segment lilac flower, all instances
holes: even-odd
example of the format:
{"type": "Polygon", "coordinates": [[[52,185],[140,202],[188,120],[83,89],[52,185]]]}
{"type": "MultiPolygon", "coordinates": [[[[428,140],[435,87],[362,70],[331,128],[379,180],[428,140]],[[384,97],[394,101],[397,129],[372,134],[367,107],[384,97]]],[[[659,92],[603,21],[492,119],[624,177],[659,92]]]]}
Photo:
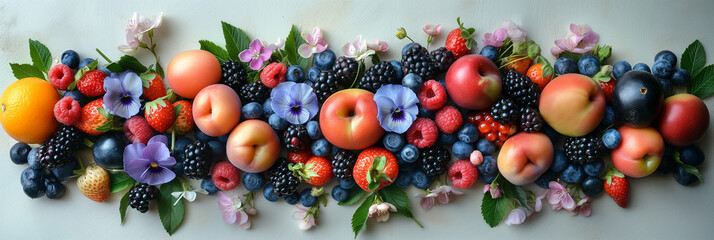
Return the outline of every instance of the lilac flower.
{"type": "Polygon", "coordinates": [[[440,32],[441,28],[441,24],[436,25],[436,26],[430,24],[426,24],[422,29],[426,34],[433,37],[433,36],[437,36],[440,32]]]}
{"type": "Polygon", "coordinates": [[[140,99],[139,98],[143,92],[142,80],[137,74],[128,70],[120,73],[113,73],[108,77],[105,78],[103,87],[106,93],[103,97],[104,103],[104,108],[110,113],[121,117],[127,119],[138,113],[141,107],[140,99]]]}
{"type": "Polygon", "coordinates": [[[523,223],[527,217],[531,215],[534,212],[522,206],[519,206],[511,211],[507,217],[505,218],[504,223],[507,225],[517,225],[523,223]]]}
{"type": "Polygon", "coordinates": [[[501,47],[508,36],[507,33],[508,33],[507,29],[503,28],[499,28],[493,33],[485,33],[482,42],[487,46],[501,47]]]}
{"type": "Polygon", "coordinates": [[[321,30],[319,27],[315,27],[311,34],[305,32],[301,33],[302,38],[307,42],[300,45],[297,50],[300,56],[307,58],[311,57],[314,53],[318,53],[322,52],[327,49],[328,45],[327,40],[323,39],[321,30]]]}
{"type": "Polygon", "coordinates": [[[272,44],[265,41],[262,42],[262,43],[265,47],[265,48],[269,49],[273,51],[277,50],[283,47],[285,43],[285,39],[279,38],[278,39],[276,42],[277,43],[272,43],[272,44]]]}
{"type": "Polygon", "coordinates": [[[269,48],[264,48],[260,40],[256,39],[250,43],[249,48],[239,53],[239,57],[242,62],[250,62],[249,67],[254,70],[260,70],[264,62],[270,59],[273,50],[269,48]]]}
{"type": "Polygon", "coordinates": [[[541,211],[542,207],[542,199],[546,197],[549,191],[550,190],[545,190],[535,196],[534,208],[535,212],[537,212],[541,211]]]}
{"type": "Polygon", "coordinates": [[[501,197],[502,195],[502,191],[497,183],[495,181],[491,184],[488,184],[484,186],[484,193],[490,192],[491,195],[493,199],[496,199],[501,197]]]}
{"type": "Polygon", "coordinates": [[[395,132],[400,134],[406,132],[415,120],[419,110],[416,104],[420,101],[412,90],[401,85],[391,84],[384,85],[378,89],[373,98],[377,105],[379,111],[377,117],[382,127],[387,131],[395,132]]]}
{"type": "Polygon", "coordinates": [[[365,40],[362,35],[359,35],[353,42],[345,44],[342,49],[345,56],[353,58],[357,60],[361,60],[373,54],[376,54],[374,50],[368,48],[365,40]]]}
{"type": "Polygon", "coordinates": [[[547,196],[549,202],[554,210],[564,209],[568,211],[572,211],[576,208],[576,204],[573,199],[569,194],[566,188],[562,186],[562,185],[555,181],[551,181],[549,184],[549,188],[547,196]]]}
{"type": "Polygon", "coordinates": [[[417,197],[422,197],[420,204],[423,209],[427,210],[431,209],[437,200],[441,204],[448,204],[450,201],[451,194],[460,195],[464,193],[457,190],[450,186],[443,185],[429,191],[429,194],[424,195],[423,193],[418,194],[417,197]]]}
{"type": "Polygon", "coordinates": [[[373,43],[369,44],[368,43],[368,47],[376,52],[387,52],[389,49],[389,47],[386,41],[379,41],[377,38],[373,43]]]}
{"type": "Polygon", "coordinates": [[[368,216],[373,219],[377,222],[385,222],[389,219],[390,215],[390,212],[397,212],[397,210],[395,206],[387,202],[380,202],[382,203],[377,203],[370,206],[368,216]]]}
{"type": "Polygon", "coordinates": [[[250,218],[249,214],[254,216],[257,212],[255,209],[245,204],[239,196],[229,196],[219,190],[218,195],[219,199],[218,200],[219,209],[221,210],[223,217],[224,222],[228,224],[237,224],[244,229],[249,229],[251,226],[250,218]]]}
{"type": "Polygon", "coordinates": [[[298,221],[298,227],[302,230],[307,230],[318,225],[315,218],[313,214],[309,213],[309,209],[297,205],[298,210],[297,210],[292,214],[292,218],[297,221],[298,221]]]}
{"type": "Polygon", "coordinates": [[[271,91],[271,107],[276,114],[287,121],[293,124],[302,124],[307,122],[315,116],[319,110],[317,98],[311,87],[307,84],[291,82],[282,82],[271,91]]]}
{"type": "Polygon", "coordinates": [[[127,174],[140,183],[145,183],[151,185],[159,185],[173,180],[176,176],[174,172],[170,168],[177,162],[174,158],[170,156],[170,152],[168,148],[168,138],[163,135],[156,135],[149,140],[148,144],[144,144],[139,142],[131,144],[125,147],[123,155],[124,166],[124,170],[127,174]]]}
{"type": "Polygon", "coordinates": [[[507,35],[510,39],[511,41],[516,42],[524,42],[527,40],[525,40],[527,33],[526,31],[520,29],[513,21],[509,20],[506,20],[501,23],[500,28],[507,30],[507,35]]]}
{"type": "Polygon", "coordinates": [[[551,53],[556,57],[564,51],[570,51],[570,52],[582,54],[593,50],[593,49],[597,44],[599,40],[599,35],[592,31],[589,25],[585,24],[577,25],[571,23],[570,28],[572,33],[565,39],[559,40],[555,40],[556,47],[551,48],[551,53]]]}
{"type": "Polygon", "coordinates": [[[126,38],[127,44],[118,46],[118,49],[122,52],[127,54],[132,53],[137,50],[145,34],[154,29],[160,27],[162,20],[162,13],[159,13],[159,15],[152,19],[141,17],[135,12],[130,19],[127,27],[125,31],[126,32],[125,36],[126,38]]]}

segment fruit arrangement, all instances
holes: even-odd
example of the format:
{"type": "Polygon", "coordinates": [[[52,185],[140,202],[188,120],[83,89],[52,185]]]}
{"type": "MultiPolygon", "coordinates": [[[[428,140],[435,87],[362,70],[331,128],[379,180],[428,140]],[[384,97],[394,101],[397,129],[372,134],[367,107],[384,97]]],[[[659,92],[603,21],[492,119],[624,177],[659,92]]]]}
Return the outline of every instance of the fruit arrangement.
{"type": "Polygon", "coordinates": [[[318,26],[310,32],[301,32],[293,25],[286,39],[270,44],[251,38],[239,28],[222,21],[225,47],[208,40],[199,40],[200,50],[187,50],[170,59],[165,72],[156,53],[153,30],[161,26],[162,16],[145,20],[135,14],[130,22],[141,24],[127,28],[127,43],[118,49],[127,54],[114,62],[97,48],[104,64],[93,58],[82,59],[73,49],[61,53],[60,62],[53,65],[50,50],[38,41],[29,40],[32,64],[10,64],[16,80],[0,96],[0,121],[6,133],[18,142],[9,150],[12,163],[29,166],[21,173],[21,184],[27,197],[58,199],[74,184],[85,197],[98,203],[123,192],[119,206],[122,223],[130,206],[143,214],[155,207],[166,231],[171,235],[181,226],[185,206],[201,194],[216,195],[225,223],[250,228],[250,217],[259,213],[254,206],[256,192],[270,202],[284,201],[297,207],[292,216],[302,230],[316,227],[330,195],[340,206],[358,205],[350,221],[356,238],[370,218],[381,223],[394,214],[413,219],[420,228],[422,224],[413,216],[405,188],[420,188],[420,206],[427,210],[483,182],[482,218],[489,226],[521,224],[530,215],[541,210],[544,197],[553,208],[588,217],[592,212],[591,201],[606,193],[623,209],[629,205],[629,179],[672,173],[676,182],[689,187],[703,180],[697,167],[705,161],[704,153],[696,144],[709,128],[709,110],[702,100],[714,94],[714,65],[707,66],[702,44],[695,40],[679,57],[667,49],[656,54],[651,68],[645,62],[632,65],[623,59],[609,66],[612,47],[599,44],[599,36],[587,25],[571,25],[569,38],[556,41],[550,53],[557,58],[553,65],[541,54],[541,47],[512,21],[505,21],[492,33],[485,33],[479,55],[473,29],[457,18],[457,27],[447,34],[444,46],[430,46],[433,39],[440,36],[441,25],[426,25],[423,29],[428,36],[425,45],[416,42],[400,27],[395,37],[410,40],[401,50],[401,60],[380,61],[379,54],[390,50],[385,41],[367,42],[361,35],[342,47],[343,56],[336,56],[318,26]],[[131,54],[141,48],[152,53],[157,61],[147,67],[131,54]],[[92,151],[93,160],[77,158],[79,151],[92,151]],[[243,195],[227,195],[241,186],[248,192],[243,195]]]}

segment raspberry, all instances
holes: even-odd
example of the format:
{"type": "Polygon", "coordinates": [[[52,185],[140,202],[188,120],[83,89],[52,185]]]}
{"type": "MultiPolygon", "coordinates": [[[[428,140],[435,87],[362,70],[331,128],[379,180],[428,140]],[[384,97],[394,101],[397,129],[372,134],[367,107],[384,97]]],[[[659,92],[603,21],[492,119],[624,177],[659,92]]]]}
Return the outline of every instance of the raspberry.
{"type": "Polygon", "coordinates": [[[461,114],[455,107],[451,106],[445,106],[436,112],[435,119],[437,125],[440,131],[446,134],[450,134],[456,131],[461,127],[463,119],[461,114]]]}
{"type": "Polygon", "coordinates": [[[424,83],[418,95],[418,98],[422,106],[423,107],[428,110],[436,110],[442,107],[446,103],[447,99],[447,94],[445,90],[442,85],[438,82],[434,80],[429,80],[424,83]]]}
{"type": "Polygon", "coordinates": [[[48,73],[50,84],[51,82],[52,86],[59,90],[67,90],[70,84],[75,80],[74,75],[71,69],[67,65],[57,64],[48,73]]]}
{"type": "Polygon", "coordinates": [[[229,191],[235,188],[240,182],[240,174],[237,168],[230,163],[225,161],[223,161],[215,164],[211,172],[211,176],[212,180],[216,186],[220,189],[225,191],[229,191]]]}
{"type": "Polygon", "coordinates": [[[72,125],[79,121],[81,114],[81,107],[79,103],[70,97],[64,97],[54,105],[54,116],[58,121],[67,125],[72,125]]]}
{"type": "Polygon", "coordinates": [[[406,136],[408,143],[416,146],[419,148],[424,148],[429,147],[435,144],[438,138],[439,133],[436,124],[432,120],[425,118],[417,118],[411,126],[407,131],[406,136]]]}
{"type": "Polygon", "coordinates": [[[274,88],[279,84],[285,81],[286,79],[287,68],[283,64],[279,63],[271,63],[264,68],[260,74],[260,79],[264,85],[270,88],[274,88]]]}
{"type": "Polygon", "coordinates": [[[123,130],[125,135],[130,142],[135,143],[139,142],[147,144],[150,138],[154,136],[154,132],[147,121],[143,117],[139,116],[133,116],[124,122],[123,126],[123,130]]]}
{"type": "Polygon", "coordinates": [[[475,166],[471,164],[468,160],[458,160],[453,163],[449,168],[448,172],[448,176],[451,182],[454,187],[463,189],[471,187],[478,178],[478,172],[475,166]]]}
{"type": "Polygon", "coordinates": [[[312,152],[310,148],[306,148],[296,153],[289,150],[287,156],[289,161],[293,163],[304,163],[308,161],[313,155],[312,152]]]}

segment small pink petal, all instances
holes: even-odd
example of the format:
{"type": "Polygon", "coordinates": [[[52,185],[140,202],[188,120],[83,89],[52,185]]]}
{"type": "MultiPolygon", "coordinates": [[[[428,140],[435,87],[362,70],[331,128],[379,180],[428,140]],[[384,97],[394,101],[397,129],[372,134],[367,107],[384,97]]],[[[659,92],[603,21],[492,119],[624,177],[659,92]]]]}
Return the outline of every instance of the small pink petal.
{"type": "Polygon", "coordinates": [[[576,205],[573,199],[566,192],[561,200],[561,205],[562,205],[564,209],[571,211],[575,209],[576,205]]]}
{"type": "Polygon", "coordinates": [[[423,209],[428,210],[432,208],[434,204],[434,199],[432,198],[423,198],[420,200],[420,204],[423,209]]]}
{"type": "Polygon", "coordinates": [[[508,30],[504,28],[500,28],[496,30],[493,35],[495,40],[498,41],[502,42],[503,41],[508,37],[508,30]]]}
{"type": "Polygon", "coordinates": [[[249,49],[247,49],[239,53],[239,59],[243,62],[248,62],[252,59],[255,52],[256,51],[249,49]]]}
{"type": "Polygon", "coordinates": [[[272,50],[268,48],[264,48],[260,51],[259,55],[260,53],[259,59],[263,61],[265,61],[269,60],[272,54],[272,50]]]}
{"type": "Polygon", "coordinates": [[[438,35],[440,33],[441,29],[441,24],[437,24],[439,25],[436,25],[436,35],[438,35]]]}
{"type": "Polygon", "coordinates": [[[232,224],[236,222],[237,218],[237,212],[234,210],[226,210],[228,211],[223,211],[223,218],[224,222],[228,224],[232,224]]]}
{"type": "Polygon", "coordinates": [[[311,46],[306,43],[305,44],[301,44],[298,48],[298,50],[297,50],[300,56],[304,58],[308,58],[312,56],[311,46]]]}
{"type": "Polygon", "coordinates": [[[251,60],[249,65],[251,69],[256,70],[260,70],[263,64],[263,61],[258,59],[254,59],[252,60],[251,60]]]}
{"type": "Polygon", "coordinates": [[[450,197],[448,193],[442,193],[437,196],[437,200],[438,200],[440,204],[445,204],[449,203],[450,199],[450,197]]]}
{"type": "Polygon", "coordinates": [[[254,39],[249,45],[249,49],[254,49],[252,50],[259,51],[263,48],[262,44],[259,39],[254,39]]]}
{"type": "Polygon", "coordinates": [[[509,214],[503,222],[507,225],[516,225],[520,224],[524,222],[526,218],[526,213],[522,207],[518,207],[520,208],[513,209],[509,214]]]}
{"type": "Polygon", "coordinates": [[[575,48],[575,46],[571,46],[569,41],[565,40],[555,40],[555,43],[557,47],[564,51],[570,51],[575,48]]]}
{"type": "Polygon", "coordinates": [[[315,45],[312,49],[312,51],[315,53],[320,53],[326,50],[327,49],[327,45],[319,44],[315,45]]]}
{"type": "Polygon", "coordinates": [[[557,57],[558,56],[564,51],[561,48],[557,47],[552,47],[550,51],[552,55],[557,57]]]}

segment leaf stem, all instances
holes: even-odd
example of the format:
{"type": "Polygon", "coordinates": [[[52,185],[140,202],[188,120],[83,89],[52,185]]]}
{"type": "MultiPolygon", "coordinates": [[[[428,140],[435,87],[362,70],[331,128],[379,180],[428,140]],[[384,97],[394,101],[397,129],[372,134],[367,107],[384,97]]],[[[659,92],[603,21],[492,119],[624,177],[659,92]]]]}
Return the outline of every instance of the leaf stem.
{"type": "Polygon", "coordinates": [[[408,36],[404,36],[411,41],[413,44],[415,42],[412,38],[407,35],[408,36]]]}
{"type": "Polygon", "coordinates": [[[354,79],[352,85],[351,83],[350,88],[353,88],[355,85],[358,79],[360,74],[359,74],[363,65],[364,65],[364,59],[362,59],[361,61],[360,59],[360,64],[358,64],[357,74],[356,75],[354,79]]]}
{"type": "Polygon", "coordinates": [[[113,63],[113,61],[108,58],[104,53],[97,48],[95,50],[99,53],[101,57],[105,59],[108,63],[113,63]]]}

